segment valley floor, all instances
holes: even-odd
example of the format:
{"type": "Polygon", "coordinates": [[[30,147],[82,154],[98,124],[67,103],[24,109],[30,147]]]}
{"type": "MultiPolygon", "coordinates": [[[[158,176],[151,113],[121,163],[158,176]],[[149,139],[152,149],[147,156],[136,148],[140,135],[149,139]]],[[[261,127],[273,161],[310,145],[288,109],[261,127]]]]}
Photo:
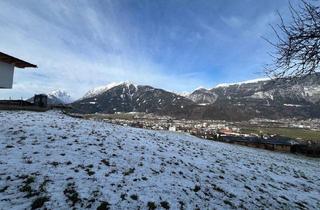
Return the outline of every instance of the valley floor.
{"type": "Polygon", "coordinates": [[[182,133],[161,132],[117,126],[106,123],[72,118],[53,111],[44,113],[0,111],[0,209],[28,209],[32,208],[65,209],[75,208],[110,209],[228,209],[236,208],[253,209],[320,209],[320,160],[287,154],[278,153],[203,140],[182,133]]]}

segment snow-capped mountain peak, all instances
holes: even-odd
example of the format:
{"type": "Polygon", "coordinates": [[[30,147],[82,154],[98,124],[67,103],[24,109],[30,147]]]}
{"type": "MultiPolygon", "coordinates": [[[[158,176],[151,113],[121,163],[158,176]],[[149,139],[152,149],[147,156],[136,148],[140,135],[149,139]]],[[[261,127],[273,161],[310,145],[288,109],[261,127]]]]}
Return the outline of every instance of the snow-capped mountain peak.
{"type": "Polygon", "coordinates": [[[113,82],[103,86],[100,86],[88,91],[82,98],[82,99],[87,98],[93,97],[100,94],[121,84],[122,83],[117,83],[113,82]]]}
{"type": "Polygon", "coordinates": [[[202,86],[200,86],[196,88],[195,91],[198,90],[208,90],[208,89],[202,86]]]}
{"type": "Polygon", "coordinates": [[[120,83],[123,85],[126,85],[128,87],[132,85],[133,86],[136,88],[139,86],[133,82],[129,81],[125,81],[125,82],[120,83]]]}
{"type": "Polygon", "coordinates": [[[49,98],[54,98],[58,99],[65,104],[66,104],[70,103],[74,101],[70,95],[64,90],[57,90],[53,91],[47,94],[49,98]]]}
{"type": "Polygon", "coordinates": [[[137,85],[131,82],[126,81],[124,82],[113,82],[106,85],[97,87],[87,92],[81,99],[84,99],[94,97],[111,89],[118,86],[122,85],[126,85],[128,88],[131,84],[132,85],[136,88],[137,88],[137,85]]]}

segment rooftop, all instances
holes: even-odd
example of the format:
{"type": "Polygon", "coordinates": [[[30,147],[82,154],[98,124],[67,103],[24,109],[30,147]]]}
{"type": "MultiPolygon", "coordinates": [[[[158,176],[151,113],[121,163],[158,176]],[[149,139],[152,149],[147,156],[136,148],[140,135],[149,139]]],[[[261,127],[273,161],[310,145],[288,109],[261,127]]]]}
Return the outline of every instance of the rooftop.
{"type": "Polygon", "coordinates": [[[22,68],[30,67],[37,68],[37,65],[32,64],[28,62],[22,60],[6,54],[1,52],[0,53],[0,61],[10,64],[13,64],[15,67],[22,68]]]}

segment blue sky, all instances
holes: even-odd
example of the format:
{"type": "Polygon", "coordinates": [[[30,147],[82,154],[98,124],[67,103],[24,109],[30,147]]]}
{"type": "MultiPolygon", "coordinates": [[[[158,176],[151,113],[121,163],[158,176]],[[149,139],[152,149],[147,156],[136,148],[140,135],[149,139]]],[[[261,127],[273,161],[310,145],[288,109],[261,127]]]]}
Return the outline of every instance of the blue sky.
{"type": "MultiPolygon", "coordinates": [[[[10,90],[1,90],[0,98],[15,98],[32,96],[34,93],[47,92],[58,89],[64,89],[75,98],[81,97],[85,92],[92,88],[113,82],[130,81],[139,84],[146,84],[178,92],[191,91],[200,86],[211,88],[220,83],[234,82],[263,77],[263,66],[270,62],[271,58],[268,54],[272,49],[270,45],[263,40],[261,36],[273,39],[274,35],[269,25],[279,23],[279,19],[276,14],[277,9],[286,17],[288,14],[288,1],[282,0],[134,0],[71,0],[67,1],[37,0],[2,0],[0,4],[0,51],[4,52],[39,65],[39,69],[15,69],[14,88],[10,90]]],[[[294,5],[298,1],[292,1],[294,5]]]]}

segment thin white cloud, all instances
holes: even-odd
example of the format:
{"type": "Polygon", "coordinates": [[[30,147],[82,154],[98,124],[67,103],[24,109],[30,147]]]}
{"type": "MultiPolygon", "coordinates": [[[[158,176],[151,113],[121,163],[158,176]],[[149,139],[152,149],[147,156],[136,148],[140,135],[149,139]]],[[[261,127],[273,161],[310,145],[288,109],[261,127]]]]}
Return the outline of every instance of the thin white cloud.
{"type": "Polygon", "coordinates": [[[231,27],[235,28],[239,28],[243,26],[245,24],[245,20],[242,19],[242,18],[234,16],[230,16],[228,17],[221,17],[221,20],[226,24],[231,27]]]}

